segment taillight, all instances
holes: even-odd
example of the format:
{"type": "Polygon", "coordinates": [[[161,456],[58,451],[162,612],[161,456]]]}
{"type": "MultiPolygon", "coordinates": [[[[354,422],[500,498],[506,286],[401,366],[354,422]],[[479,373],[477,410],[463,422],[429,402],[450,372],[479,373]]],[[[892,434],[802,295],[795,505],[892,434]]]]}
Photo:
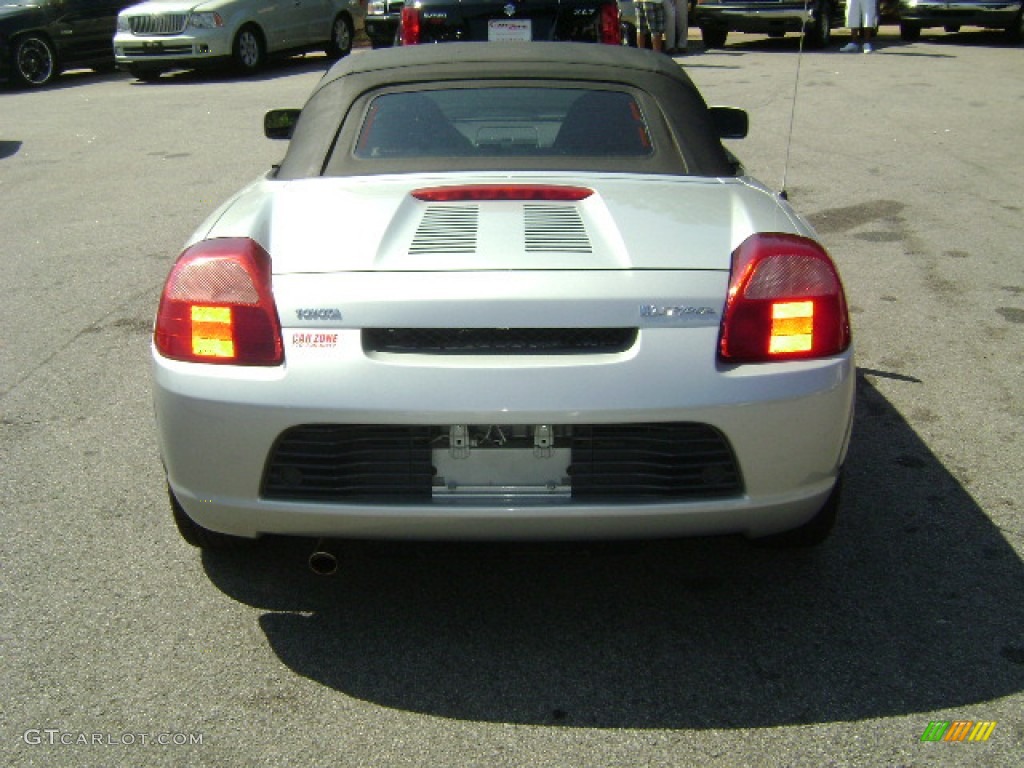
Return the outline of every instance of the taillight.
{"type": "Polygon", "coordinates": [[[421,22],[420,9],[413,7],[406,6],[402,8],[401,19],[401,45],[416,45],[420,43],[421,33],[421,22]]]}
{"type": "Polygon", "coordinates": [[[790,234],[756,234],[744,241],[733,254],[730,284],[720,335],[719,358],[726,362],[735,363],[824,357],[845,351],[850,343],[850,327],[845,297],[838,273],[831,259],[822,246],[810,239],[790,234]]]}
{"type": "Polygon", "coordinates": [[[246,238],[224,238],[201,241],[185,250],[173,267],[166,281],[159,306],[154,334],[155,347],[163,357],[190,362],[269,366],[280,365],[283,361],[283,348],[279,321],[271,290],[271,258],[258,243],[246,238]]]}
{"type": "Polygon", "coordinates": [[[600,42],[606,44],[621,45],[622,41],[621,35],[620,16],[617,3],[606,3],[601,6],[599,25],[600,42]]]}

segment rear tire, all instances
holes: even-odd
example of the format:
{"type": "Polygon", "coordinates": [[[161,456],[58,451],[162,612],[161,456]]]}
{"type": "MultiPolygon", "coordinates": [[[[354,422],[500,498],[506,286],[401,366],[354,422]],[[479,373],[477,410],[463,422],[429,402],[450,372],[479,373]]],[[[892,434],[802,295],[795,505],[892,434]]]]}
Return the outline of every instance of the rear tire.
{"type": "Polygon", "coordinates": [[[807,37],[807,42],[809,47],[815,49],[822,49],[827,47],[831,43],[832,35],[832,23],[831,18],[832,10],[831,5],[827,0],[823,0],[817,5],[816,17],[807,37]]]}
{"type": "Polygon", "coordinates": [[[807,522],[796,528],[776,534],[754,540],[758,546],[782,549],[807,548],[819,545],[828,538],[836,523],[841,497],[842,475],[840,474],[832,491],[820,510],[807,522]]]}
{"type": "Polygon", "coordinates": [[[910,42],[914,42],[919,40],[921,36],[921,27],[907,22],[900,22],[900,36],[903,41],[910,42]]]}
{"type": "Polygon", "coordinates": [[[262,35],[256,26],[249,24],[242,27],[237,34],[234,41],[232,51],[232,60],[236,70],[242,74],[247,75],[257,72],[265,63],[266,55],[266,50],[262,35]]]}
{"type": "Polygon", "coordinates": [[[131,66],[127,68],[130,75],[141,81],[148,82],[152,82],[158,80],[162,74],[162,70],[148,67],[131,66]]]}
{"type": "Polygon", "coordinates": [[[56,55],[52,46],[46,38],[37,34],[30,34],[16,40],[13,45],[12,68],[13,80],[22,86],[37,87],[45,86],[53,81],[59,73],[56,55]]]}
{"type": "Polygon", "coordinates": [[[1024,9],[1022,9],[1015,20],[1005,31],[1006,41],[1011,44],[1020,44],[1024,38],[1024,9]]]}
{"type": "Polygon", "coordinates": [[[701,27],[701,35],[705,48],[721,48],[725,46],[728,34],[728,30],[715,27],[701,27]]]}
{"type": "Polygon", "coordinates": [[[345,15],[338,15],[333,22],[331,32],[331,38],[325,49],[327,56],[332,59],[339,59],[349,55],[353,47],[354,33],[352,23],[345,15]]]}
{"type": "Polygon", "coordinates": [[[253,540],[212,531],[198,524],[187,515],[168,485],[168,494],[173,518],[180,534],[187,543],[199,549],[212,550],[238,550],[251,547],[253,540]]]}

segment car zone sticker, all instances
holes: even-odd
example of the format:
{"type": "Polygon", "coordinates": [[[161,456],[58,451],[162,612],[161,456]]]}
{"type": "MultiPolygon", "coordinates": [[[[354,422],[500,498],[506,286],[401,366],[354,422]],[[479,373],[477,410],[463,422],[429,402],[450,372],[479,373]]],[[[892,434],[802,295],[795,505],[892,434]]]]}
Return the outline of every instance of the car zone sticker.
{"type": "Polygon", "coordinates": [[[318,349],[327,348],[333,348],[337,346],[339,335],[338,333],[306,332],[294,332],[291,341],[293,347],[298,348],[318,349]]]}

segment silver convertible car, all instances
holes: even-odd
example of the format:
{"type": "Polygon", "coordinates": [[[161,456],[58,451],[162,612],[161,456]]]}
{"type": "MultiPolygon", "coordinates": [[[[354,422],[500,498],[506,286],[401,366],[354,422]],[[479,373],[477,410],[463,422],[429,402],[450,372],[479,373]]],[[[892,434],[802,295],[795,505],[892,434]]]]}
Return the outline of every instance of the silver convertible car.
{"type": "Polygon", "coordinates": [[[267,135],[291,139],[281,164],[221,205],[195,233],[170,271],[158,308],[152,351],[156,417],[174,517],[186,541],[201,547],[232,546],[267,533],[343,539],[500,540],[665,537],[735,533],[792,545],[817,543],[833,528],[852,419],[855,377],[846,300],[836,267],[811,228],[784,200],[744,173],[720,139],[746,135],[746,113],[708,106],[681,67],[649,51],[571,43],[467,44],[374,50],[340,62],[325,75],[303,108],[268,113],[267,135]]]}

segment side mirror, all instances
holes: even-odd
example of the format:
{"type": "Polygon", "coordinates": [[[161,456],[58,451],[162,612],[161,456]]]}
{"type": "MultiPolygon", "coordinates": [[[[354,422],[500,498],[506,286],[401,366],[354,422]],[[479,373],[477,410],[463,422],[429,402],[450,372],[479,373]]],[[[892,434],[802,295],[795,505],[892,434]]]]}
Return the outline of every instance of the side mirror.
{"type": "Polygon", "coordinates": [[[281,140],[291,139],[295,126],[301,113],[301,109],[277,109],[266,112],[264,119],[264,132],[266,137],[270,139],[281,140]]]}
{"type": "Polygon", "coordinates": [[[714,106],[710,108],[711,117],[719,138],[724,139],[741,139],[747,137],[749,128],[749,117],[745,110],[729,107],[714,106]]]}

